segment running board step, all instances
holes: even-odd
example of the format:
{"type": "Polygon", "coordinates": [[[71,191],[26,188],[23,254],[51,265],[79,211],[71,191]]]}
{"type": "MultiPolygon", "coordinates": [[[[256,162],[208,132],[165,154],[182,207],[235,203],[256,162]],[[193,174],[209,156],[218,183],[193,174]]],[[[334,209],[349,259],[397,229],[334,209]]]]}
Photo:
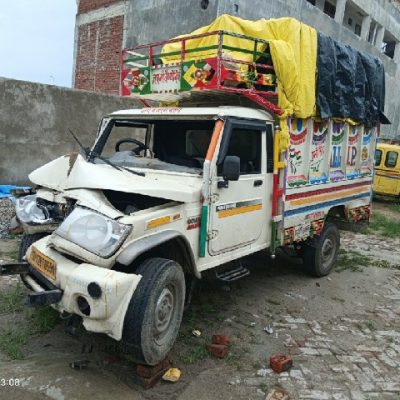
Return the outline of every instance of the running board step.
{"type": "Polygon", "coordinates": [[[224,271],[218,272],[215,273],[217,279],[218,279],[225,282],[230,282],[235,281],[249,275],[250,271],[246,268],[242,266],[240,266],[235,268],[224,271]]]}

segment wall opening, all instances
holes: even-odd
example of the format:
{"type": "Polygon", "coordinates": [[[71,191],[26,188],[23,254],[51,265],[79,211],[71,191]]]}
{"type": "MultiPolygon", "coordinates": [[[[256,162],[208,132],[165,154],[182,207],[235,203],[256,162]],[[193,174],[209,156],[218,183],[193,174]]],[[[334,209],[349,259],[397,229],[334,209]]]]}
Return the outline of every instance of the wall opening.
{"type": "Polygon", "coordinates": [[[336,9],[336,5],[331,2],[325,1],[324,6],[323,12],[333,19],[335,17],[336,9]]]}
{"type": "Polygon", "coordinates": [[[377,21],[371,21],[370,28],[368,36],[368,42],[374,45],[376,44],[376,40],[377,34],[378,26],[376,22],[377,21]]]}
{"type": "Polygon", "coordinates": [[[360,8],[350,1],[347,1],[345,9],[343,22],[343,26],[350,30],[358,36],[362,35],[361,34],[362,23],[365,15],[360,8]]]}
{"type": "Polygon", "coordinates": [[[201,0],[201,4],[200,5],[203,10],[206,10],[207,9],[209,4],[209,0],[201,0]]]}
{"type": "Polygon", "coordinates": [[[397,41],[393,35],[389,32],[385,30],[383,41],[381,49],[382,53],[383,53],[390,58],[394,58],[395,49],[397,42],[397,41]]]}

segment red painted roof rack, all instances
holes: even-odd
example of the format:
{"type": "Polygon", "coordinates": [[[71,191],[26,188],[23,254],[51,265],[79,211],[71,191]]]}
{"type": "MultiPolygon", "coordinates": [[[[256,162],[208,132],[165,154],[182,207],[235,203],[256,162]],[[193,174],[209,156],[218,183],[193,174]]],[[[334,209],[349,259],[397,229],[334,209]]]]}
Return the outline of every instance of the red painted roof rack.
{"type": "Polygon", "coordinates": [[[243,105],[256,104],[278,115],[282,115],[282,111],[277,104],[277,96],[276,77],[267,41],[239,34],[223,31],[217,31],[198,35],[185,36],[166,41],[137,46],[133,48],[123,50],[121,58],[121,95],[134,97],[144,100],[152,100],[160,102],[180,102],[226,105],[239,104],[243,105]],[[232,39],[238,39],[234,43],[242,43],[244,47],[236,47],[231,45],[232,39]],[[201,43],[201,39],[206,39],[207,45],[199,46],[194,44],[201,43]]]}

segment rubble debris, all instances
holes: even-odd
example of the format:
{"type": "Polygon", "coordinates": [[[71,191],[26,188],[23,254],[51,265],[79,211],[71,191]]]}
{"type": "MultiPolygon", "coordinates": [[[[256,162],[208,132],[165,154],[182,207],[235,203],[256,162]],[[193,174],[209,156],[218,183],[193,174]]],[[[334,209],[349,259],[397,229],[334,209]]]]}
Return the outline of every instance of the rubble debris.
{"type": "Polygon", "coordinates": [[[268,324],[268,325],[264,327],[264,331],[268,333],[268,334],[272,334],[274,332],[272,324],[268,324]]]}
{"type": "Polygon", "coordinates": [[[283,389],[279,388],[274,388],[271,392],[270,391],[265,399],[266,400],[289,400],[289,396],[288,395],[283,389]]]}
{"type": "Polygon", "coordinates": [[[162,377],[163,380],[174,383],[178,381],[179,380],[181,375],[181,371],[177,368],[169,368],[162,377]]]}
{"type": "Polygon", "coordinates": [[[6,238],[9,233],[10,224],[15,215],[15,205],[11,198],[0,198],[0,238],[6,238]]]}
{"type": "Polygon", "coordinates": [[[136,373],[132,377],[133,382],[142,386],[145,390],[152,388],[163,376],[171,367],[171,361],[167,358],[158,364],[154,366],[149,366],[140,364],[136,366],[136,373]]]}
{"type": "Polygon", "coordinates": [[[70,363],[70,367],[73,369],[80,370],[89,368],[88,367],[88,365],[90,361],[86,359],[82,360],[76,360],[70,363]]]}
{"type": "Polygon", "coordinates": [[[230,339],[228,336],[224,335],[213,335],[212,338],[212,344],[229,346],[231,343],[230,339]]]}
{"type": "Polygon", "coordinates": [[[293,361],[291,357],[286,355],[282,353],[278,353],[273,355],[270,357],[270,366],[273,371],[277,373],[280,373],[289,370],[293,365],[293,361]]]}
{"type": "Polygon", "coordinates": [[[226,358],[228,354],[228,346],[224,345],[214,344],[208,344],[207,347],[207,349],[211,355],[217,358],[226,358]]]}
{"type": "Polygon", "coordinates": [[[211,355],[217,358],[223,358],[227,357],[229,351],[229,347],[231,343],[229,336],[217,334],[212,336],[211,340],[211,344],[207,344],[207,349],[211,355]]]}

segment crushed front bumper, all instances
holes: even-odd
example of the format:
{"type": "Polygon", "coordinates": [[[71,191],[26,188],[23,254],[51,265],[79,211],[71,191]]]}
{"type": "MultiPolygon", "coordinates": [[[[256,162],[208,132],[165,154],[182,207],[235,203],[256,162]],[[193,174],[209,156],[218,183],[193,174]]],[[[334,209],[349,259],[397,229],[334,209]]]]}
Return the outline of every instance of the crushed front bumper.
{"type": "Polygon", "coordinates": [[[123,273],[86,263],[81,263],[66,257],[49,247],[49,237],[45,237],[28,248],[27,257],[28,262],[33,246],[46,257],[54,261],[56,270],[55,279],[45,277],[43,273],[30,266],[28,274],[23,277],[35,293],[48,293],[48,297],[51,297],[51,291],[57,290],[61,291],[61,296],[57,302],[52,301],[51,305],[59,311],[80,315],[83,320],[83,325],[88,331],[104,333],[117,340],[121,340],[124,320],[127,309],[132,296],[141,278],[140,275],[123,273]]]}
{"type": "Polygon", "coordinates": [[[60,301],[64,292],[46,280],[45,282],[38,272],[26,262],[21,262],[13,263],[0,263],[0,276],[13,275],[17,275],[22,274],[25,282],[34,291],[28,295],[27,305],[34,306],[41,306],[54,304],[60,302],[60,301]],[[32,277],[33,276],[42,283],[43,283],[46,289],[39,285],[32,277]]]}

